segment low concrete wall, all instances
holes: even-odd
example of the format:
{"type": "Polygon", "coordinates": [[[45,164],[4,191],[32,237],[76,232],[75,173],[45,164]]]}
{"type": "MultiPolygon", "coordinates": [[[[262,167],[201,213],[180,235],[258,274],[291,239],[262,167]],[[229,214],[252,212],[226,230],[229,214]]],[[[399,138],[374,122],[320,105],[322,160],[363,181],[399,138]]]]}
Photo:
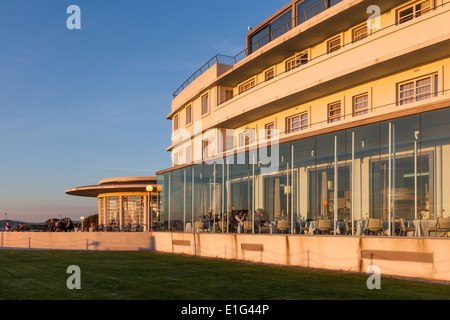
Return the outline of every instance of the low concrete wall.
{"type": "Polygon", "coordinates": [[[0,232],[0,248],[106,251],[134,251],[143,250],[205,257],[246,261],[260,263],[303,267],[350,272],[365,273],[371,264],[379,267],[382,275],[416,278],[420,279],[450,282],[450,238],[428,238],[394,237],[295,235],[212,234],[156,232],[116,233],[96,232],[68,233],[0,232]]]}

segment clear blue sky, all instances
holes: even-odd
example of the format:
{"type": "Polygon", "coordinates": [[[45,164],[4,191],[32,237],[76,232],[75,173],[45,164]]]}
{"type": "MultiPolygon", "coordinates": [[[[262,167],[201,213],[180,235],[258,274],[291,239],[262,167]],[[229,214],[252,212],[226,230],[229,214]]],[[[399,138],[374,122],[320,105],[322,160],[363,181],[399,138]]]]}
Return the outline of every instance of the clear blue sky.
{"type": "Polygon", "coordinates": [[[64,190],[76,187],[97,184],[101,179],[130,176],[150,176],[163,169],[170,167],[170,154],[164,150],[170,145],[171,122],[165,119],[170,110],[172,94],[190,75],[216,54],[235,55],[245,48],[245,36],[248,26],[255,26],[289,1],[251,0],[203,1],[99,0],[0,0],[0,219],[9,219],[36,222],[59,216],[75,219],[97,213],[97,199],[68,196],[64,190]],[[71,4],[81,8],[81,30],[69,30],[65,23],[71,15],[65,12],[71,4]]]}

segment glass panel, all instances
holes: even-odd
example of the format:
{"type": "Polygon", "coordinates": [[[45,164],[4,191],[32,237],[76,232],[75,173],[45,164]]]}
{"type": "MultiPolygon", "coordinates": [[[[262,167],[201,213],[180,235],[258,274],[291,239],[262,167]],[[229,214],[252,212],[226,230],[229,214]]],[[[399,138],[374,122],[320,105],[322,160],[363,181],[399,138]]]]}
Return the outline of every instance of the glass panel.
{"type": "Polygon", "coordinates": [[[107,197],[106,200],[106,224],[111,226],[112,228],[117,230],[119,228],[120,220],[120,198],[118,197],[107,197]]]}
{"type": "Polygon", "coordinates": [[[261,30],[251,37],[251,47],[249,48],[250,52],[251,53],[257,50],[268,43],[269,41],[269,26],[267,26],[261,30]]]}
{"type": "Polygon", "coordinates": [[[143,225],[144,221],[144,198],[141,196],[124,196],[123,199],[124,223],[124,227],[129,231],[139,231],[143,225]]]}
{"type": "Polygon", "coordinates": [[[304,225],[306,221],[313,220],[317,209],[315,206],[317,202],[315,201],[316,193],[315,194],[316,186],[315,154],[316,144],[316,138],[314,137],[293,142],[294,162],[293,200],[294,199],[293,213],[297,215],[297,220],[304,225]]]}
{"type": "Polygon", "coordinates": [[[292,11],[290,10],[284,14],[280,17],[270,24],[270,28],[272,37],[271,40],[275,39],[291,29],[292,27],[292,11]]]}
{"type": "Polygon", "coordinates": [[[450,206],[450,200],[447,196],[450,191],[449,165],[450,159],[450,124],[448,121],[450,114],[450,107],[445,109],[424,113],[421,118],[420,157],[420,161],[418,161],[418,170],[420,174],[418,178],[418,208],[419,218],[426,219],[435,219],[442,216],[447,217],[450,215],[449,204],[450,206]]]}
{"type": "MultiPolygon", "coordinates": [[[[248,165],[248,152],[240,153],[233,156],[233,162],[229,166],[229,186],[231,209],[232,216],[235,217],[240,213],[244,219],[247,219],[250,209],[250,191],[248,165]]],[[[238,224],[235,218],[232,222],[232,226],[233,232],[243,232],[243,224],[238,224]]]]}

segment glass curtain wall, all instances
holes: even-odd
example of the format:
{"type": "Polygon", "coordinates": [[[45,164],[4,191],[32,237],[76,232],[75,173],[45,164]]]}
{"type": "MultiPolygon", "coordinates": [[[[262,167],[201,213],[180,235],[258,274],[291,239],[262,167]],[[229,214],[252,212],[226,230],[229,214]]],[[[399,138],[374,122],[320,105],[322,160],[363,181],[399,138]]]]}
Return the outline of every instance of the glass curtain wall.
{"type": "Polygon", "coordinates": [[[432,219],[449,214],[445,212],[449,200],[444,197],[450,187],[445,183],[450,180],[450,171],[447,164],[450,156],[450,125],[446,120],[450,115],[450,108],[386,121],[289,142],[238,153],[210,163],[198,164],[158,176],[158,184],[164,184],[158,209],[161,217],[160,230],[185,231],[190,232],[194,230],[192,224],[199,221],[204,223],[203,231],[224,233],[235,232],[261,232],[261,225],[257,225],[257,215],[263,211],[266,231],[277,232],[281,220],[286,220],[284,232],[297,233],[305,223],[325,219],[332,220],[334,234],[342,234],[344,222],[360,222],[359,235],[363,232],[363,222],[370,218],[383,219],[386,234],[398,235],[399,219],[410,221],[421,219],[432,219]],[[234,217],[240,213],[250,224],[237,223],[234,217]]]}

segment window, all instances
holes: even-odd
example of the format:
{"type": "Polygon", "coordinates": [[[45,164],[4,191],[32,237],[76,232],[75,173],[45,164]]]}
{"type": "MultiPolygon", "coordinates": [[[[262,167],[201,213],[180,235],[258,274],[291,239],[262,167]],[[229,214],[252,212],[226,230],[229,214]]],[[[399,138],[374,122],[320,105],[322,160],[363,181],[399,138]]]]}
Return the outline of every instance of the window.
{"type": "Polygon", "coordinates": [[[286,61],[285,65],[286,71],[286,72],[305,64],[308,63],[308,51],[304,51],[304,52],[298,54],[294,57],[286,61]]]}
{"type": "Polygon", "coordinates": [[[201,99],[202,115],[204,115],[208,113],[209,111],[209,96],[208,94],[204,94],[201,99]]]}
{"type": "Polygon", "coordinates": [[[255,79],[252,79],[239,86],[239,94],[244,93],[244,92],[249,90],[255,86],[255,79]]]}
{"type": "Polygon", "coordinates": [[[340,102],[335,102],[328,105],[328,121],[329,123],[339,121],[341,118],[341,102],[339,101],[340,102]]]}
{"type": "Polygon", "coordinates": [[[340,49],[341,45],[341,43],[340,36],[337,37],[332,39],[328,41],[327,45],[328,51],[328,53],[331,53],[336,51],[340,49]]]}
{"type": "Polygon", "coordinates": [[[231,89],[229,89],[225,91],[225,100],[227,101],[233,98],[233,90],[231,89]]]}
{"type": "Polygon", "coordinates": [[[363,94],[361,95],[360,95],[353,97],[353,116],[357,116],[365,114],[369,113],[368,112],[368,94],[363,94]]]}
{"type": "Polygon", "coordinates": [[[173,130],[175,131],[179,129],[179,118],[178,114],[174,116],[173,121],[173,130]]]}
{"type": "Polygon", "coordinates": [[[286,119],[286,132],[289,133],[297,132],[308,128],[308,115],[306,112],[301,114],[295,115],[286,119]]]}
{"type": "Polygon", "coordinates": [[[193,147],[190,146],[186,147],[185,162],[187,164],[191,163],[192,161],[192,148],[193,147]]]}
{"type": "Polygon", "coordinates": [[[178,152],[174,153],[173,154],[173,165],[176,166],[179,164],[179,156],[178,152]]]}
{"type": "Polygon", "coordinates": [[[354,28],[352,32],[353,42],[356,42],[365,38],[368,36],[368,30],[367,25],[366,23],[358,27],[354,28]]]}
{"type": "Polygon", "coordinates": [[[241,147],[249,146],[249,145],[254,143],[255,141],[255,129],[247,129],[246,131],[239,134],[239,142],[238,146],[241,147]]]}
{"type": "Polygon", "coordinates": [[[186,125],[190,124],[192,121],[192,108],[193,107],[189,106],[187,107],[186,108],[186,125]]]}
{"type": "Polygon", "coordinates": [[[437,75],[429,76],[405,82],[398,85],[398,104],[401,105],[430,98],[434,95],[436,95],[437,89],[437,75]]]}
{"type": "Polygon", "coordinates": [[[273,122],[265,125],[266,136],[266,140],[271,140],[275,133],[274,131],[275,127],[273,122]]]}
{"type": "Polygon", "coordinates": [[[425,0],[427,1],[422,1],[416,2],[416,3],[398,11],[398,23],[400,24],[408,21],[414,19],[412,18],[418,17],[430,11],[431,9],[431,0],[425,0]]]}
{"type": "Polygon", "coordinates": [[[271,69],[265,72],[265,81],[266,81],[270,80],[274,78],[274,68],[271,68],[271,69]]]}
{"type": "Polygon", "coordinates": [[[208,139],[204,139],[203,141],[202,139],[202,159],[206,159],[209,155],[209,141],[208,139]]]}

